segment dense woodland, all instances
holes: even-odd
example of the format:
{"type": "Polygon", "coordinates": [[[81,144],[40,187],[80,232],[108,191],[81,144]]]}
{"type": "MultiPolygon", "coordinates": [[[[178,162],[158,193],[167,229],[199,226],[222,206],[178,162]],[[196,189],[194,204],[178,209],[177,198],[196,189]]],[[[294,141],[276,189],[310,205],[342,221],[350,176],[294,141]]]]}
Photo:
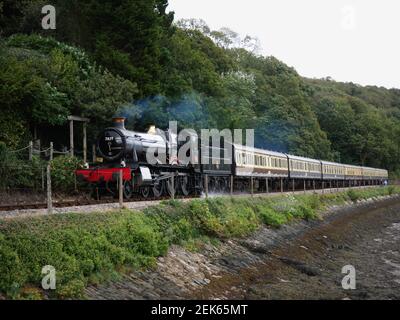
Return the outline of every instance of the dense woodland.
{"type": "Polygon", "coordinates": [[[10,148],[24,147],[31,138],[35,127],[44,142],[66,143],[67,116],[73,114],[91,118],[90,137],[94,139],[98,131],[110,124],[110,117],[123,114],[129,118],[129,127],[144,131],[151,123],[165,128],[170,120],[178,120],[181,127],[210,128],[255,128],[257,147],[330,160],[386,168],[394,172],[400,172],[400,90],[336,82],[329,78],[319,80],[302,78],[296,71],[274,57],[265,57],[259,54],[256,39],[248,36],[243,38],[229,29],[211,30],[204,21],[188,20],[175,22],[173,13],[168,12],[168,0],[57,0],[0,0],[0,141],[10,148]],[[57,30],[41,30],[41,7],[50,3],[57,7],[57,30]]]}

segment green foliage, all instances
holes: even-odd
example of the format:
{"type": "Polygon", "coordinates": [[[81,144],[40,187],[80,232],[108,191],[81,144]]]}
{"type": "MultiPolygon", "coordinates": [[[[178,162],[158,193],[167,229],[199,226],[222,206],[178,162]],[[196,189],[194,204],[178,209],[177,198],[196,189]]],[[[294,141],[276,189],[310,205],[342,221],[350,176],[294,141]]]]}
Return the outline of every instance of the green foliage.
{"type": "Polygon", "coordinates": [[[60,156],[54,158],[51,162],[51,168],[52,188],[56,191],[66,193],[70,193],[74,190],[75,182],[75,170],[81,167],[82,161],[74,157],[68,156],[60,156]]]}
{"type": "Polygon", "coordinates": [[[124,265],[129,265],[138,267],[153,265],[154,257],[165,254],[167,246],[165,239],[155,223],[142,213],[125,211],[111,214],[71,215],[24,220],[0,221],[0,252],[1,264],[0,291],[5,292],[12,296],[16,296],[24,284],[31,283],[39,286],[42,277],[41,270],[44,265],[51,265],[56,268],[57,282],[57,295],[64,298],[79,297],[91,274],[112,274],[117,267],[124,265]]]}
{"type": "Polygon", "coordinates": [[[41,181],[42,171],[44,167],[44,162],[40,160],[37,156],[33,157],[32,161],[24,161],[18,158],[15,153],[10,152],[10,151],[3,142],[0,142],[0,174],[2,178],[0,181],[0,189],[31,188],[39,188],[41,181]]]}
{"type": "Polygon", "coordinates": [[[128,0],[121,2],[106,0],[99,5],[97,1],[55,1],[59,13],[64,18],[58,20],[57,30],[44,32],[35,21],[44,2],[40,0],[24,1],[2,1],[1,28],[6,38],[0,46],[0,64],[5,66],[0,75],[0,97],[5,116],[0,120],[0,139],[10,146],[15,146],[27,141],[30,126],[39,125],[44,129],[64,124],[69,113],[91,117],[90,131],[93,138],[97,136],[98,131],[107,126],[111,117],[122,110],[129,115],[134,114],[131,124],[143,131],[150,123],[165,127],[170,119],[179,120],[181,127],[254,128],[258,147],[317,158],[389,169],[394,178],[400,171],[398,160],[400,139],[400,91],[396,89],[389,90],[370,86],[362,87],[352,83],[338,83],[330,79],[316,80],[304,79],[292,68],[275,58],[257,55],[257,40],[247,36],[243,39],[235,32],[226,28],[211,30],[203,20],[187,19],[173,24],[173,12],[167,13],[168,0],[128,0]]]}
{"type": "Polygon", "coordinates": [[[357,86],[351,83],[338,83],[333,81],[319,80],[306,80],[308,87],[307,94],[318,118],[321,127],[327,134],[329,139],[332,143],[332,147],[336,152],[336,160],[348,163],[361,164],[374,167],[384,167],[392,171],[396,171],[398,167],[397,159],[399,154],[398,143],[400,119],[395,111],[399,95],[395,89],[389,90],[382,88],[357,86]],[[378,101],[380,97],[382,102],[378,101]]]}
{"type": "Polygon", "coordinates": [[[275,211],[271,208],[265,207],[260,209],[259,214],[263,222],[264,223],[273,227],[279,227],[284,224],[287,223],[288,219],[284,214],[275,211]]]}
{"type": "Polygon", "coordinates": [[[5,65],[5,69],[0,73],[0,98],[2,99],[5,117],[0,120],[0,137],[7,145],[14,146],[19,145],[22,141],[27,142],[27,132],[28,124],[39,125],[42,129],[65,124],[68,115],[75,114],[90,117],[91,121],[89,129],[94,138],[100,129],[108,125],[110,119],[120,106],[131,101],[137,91],[136,85],[99,67],[89,59],[85,52],[80,49],[59,42],[51,38],[47,38],[36,35],[14,35],[5,42],[6,46],[0,52],[0,63],[5,65]]]}
{"type": "Polygon", "coordinates": [[[173,201],[167,201],[156,207],[150,207],[141,212],[126,210],[115,212],[83,214],[69,214],[23,219],[0,220],[0,292],[5,293],[12,298],[41,298],[38,292],[26,289],[39,286],[42,278],[41,270],[44,265],[51,265],[56,268],[57,282],[56,298],[83,298],[83,287],[90,283],[97,283],[116,276],[118,270],[153,266],[157,257],[165,254],[171,244],[180,244],[193,251],[197,251],[206,243],[217,245],[219,239],[248,236],[263,224],[276,228],[295,219],[318,219],[318,211],[329,205],[340,203],[340,199],[353,200],[363,199],[400,192],[399,187],[382,187],[343,193],[324,195],[317,195],[240,198],[215,198],[207,200],[194,200],[188,203],[173,201]]]}

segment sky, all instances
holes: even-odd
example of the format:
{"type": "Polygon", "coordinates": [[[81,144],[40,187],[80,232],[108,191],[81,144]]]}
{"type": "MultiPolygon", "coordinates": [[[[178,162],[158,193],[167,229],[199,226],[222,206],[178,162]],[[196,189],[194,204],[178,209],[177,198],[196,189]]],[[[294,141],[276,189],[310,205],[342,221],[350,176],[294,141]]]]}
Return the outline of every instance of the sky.
{"type": "Polygon", "coordinates": [[[237,32],[243,36],[248,35],[258,38],[262,47],[261,54],[272,55],[297,70],[300,75],[311,78],[332,77],[336,81],[352,82],[364,85],[374,85],[400,89],[400,0],[394,0],[203,0],[169,0],[169,10],[174,11],[176,20],[183,18],[197,18],[205,20],[212,30],[217,30],[222,27],[227,27],[237,32]]]}

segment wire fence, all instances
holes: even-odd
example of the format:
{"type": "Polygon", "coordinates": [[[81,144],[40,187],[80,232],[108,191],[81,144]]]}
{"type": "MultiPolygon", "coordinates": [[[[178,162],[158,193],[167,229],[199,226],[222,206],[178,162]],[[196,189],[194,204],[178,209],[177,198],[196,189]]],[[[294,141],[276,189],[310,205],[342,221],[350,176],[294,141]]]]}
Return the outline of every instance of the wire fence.
{"type": "Polygon", "coordinates": [[[72,154],[71,149],[63,148],[60,150],[55,149],[52,142],[49,146],[41,148],[30,141],[29,145],[14,150],[4,149],[0,150],[0,211],[5,207],[47,203],[49,196],[48,189],[52,190],[51,200],[56,202],[86,199],[90,196],[91,190],[88,185],[80,182],[75,175],[75,171],[83,162],[78,152],[77,157],[68,157],[72,154]]]}

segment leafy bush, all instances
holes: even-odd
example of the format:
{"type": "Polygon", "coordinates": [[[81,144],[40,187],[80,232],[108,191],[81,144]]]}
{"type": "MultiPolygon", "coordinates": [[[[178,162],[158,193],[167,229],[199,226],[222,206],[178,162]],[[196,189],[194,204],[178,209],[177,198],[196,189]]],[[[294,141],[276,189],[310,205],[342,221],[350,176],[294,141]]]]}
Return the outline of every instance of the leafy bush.
{"type": "Polygon", "coordinates": [[[273,209],[266,207],[267,208],[262,208],[259,212],[259,214],[263,222],[267,225],[269,225],[273,227],[279,227],[284,224],[287,223],[288,219],[286,216],[273,210],[273,209]]]}
{"type": "Polygon", "coordinates": [[[112,275],[119,266],[127,265],[139,267],[154,265],[155,257],[165,254],[169,244],[162,233],[152,219],[142,213],[129,211],[123,211],[117,213],[82,215],[73,215],[45,217],[29,219],[18,219],[10,221],[0,221],[0,290],[12,297],[16,297],[23,286],[29,283],[39,285],[42,277],[41,271],[44,265],[51,265],[55,267],[57,279],[57,296],[65,298],[76,297],[93,274],[112,275]]]}
{"type": "Polygon", "coordinates": [[[356,201],[361,197],[361,195],[357,190],[351,189],[347,191],[347,194],[351,201],[355,202],[356,201]]]}
{"type": "Polygon", "coordinates": [[[83,164],[82,161],[74,157],[66,156],[55,157],[51,162],[51,170],[52,186],[55,191],[70,193],[74,191],[75,181],[75,170],[79,168],[83,164]]]}

